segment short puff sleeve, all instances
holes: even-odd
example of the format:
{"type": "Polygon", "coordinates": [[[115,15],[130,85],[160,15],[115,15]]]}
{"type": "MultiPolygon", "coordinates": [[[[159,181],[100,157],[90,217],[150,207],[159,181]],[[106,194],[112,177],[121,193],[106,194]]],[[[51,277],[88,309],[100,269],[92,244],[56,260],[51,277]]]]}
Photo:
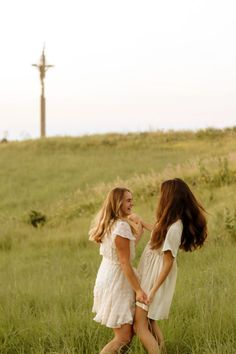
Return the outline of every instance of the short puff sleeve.
{"type": "Polygon", "coordinates": [[[175,258],[177,255],[178,250],[181,243],[181,238],[183,229],[183,225],[181,220],[178,220],[178,221],[172,224],[169,228],[167,232],[166,236],[162,250],[162,252],[169,250],[171,251],[173,257],[175,258]]]}
{"type": "Polygon", "coordinates": [[[135,236],[132,233],[131,228],[128,222],[124,221],[117,221],[116,225],[115,226],[113,232],[112,230],[113,237],[117,236],[117,235],[128,239],[131,240],[136,240],[135,236]]]}

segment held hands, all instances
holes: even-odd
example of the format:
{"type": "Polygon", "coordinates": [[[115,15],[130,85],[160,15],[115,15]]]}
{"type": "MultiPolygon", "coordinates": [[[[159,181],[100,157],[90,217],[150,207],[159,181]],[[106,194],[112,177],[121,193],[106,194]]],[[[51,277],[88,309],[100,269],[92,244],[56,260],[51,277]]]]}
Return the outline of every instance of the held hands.
{"type": "Polygon", "coordinates": [[[148,298],[145,292],[141,289],[140,288],[137,292],[136,290],[136,301],[140,302],[141,303],[148,304],[148,298]]]}
{"type": "Polygon", "coordinates": [[[151,304],[154,298],[155,292],[154,291],[150,291],[149,295],[148,293],[147,304],[150,305],[151,304]]]}
{"type": "Polygon", "coordinates": [[[150,292],[147,297],[146,293],[141,289],[139,289],[136,293],[136,301],[140,302],[141,303],[145,303],[143,304],[149,305],[151,304],[154,298],[156,292],[154,291],[150,291],[150,292]]]}

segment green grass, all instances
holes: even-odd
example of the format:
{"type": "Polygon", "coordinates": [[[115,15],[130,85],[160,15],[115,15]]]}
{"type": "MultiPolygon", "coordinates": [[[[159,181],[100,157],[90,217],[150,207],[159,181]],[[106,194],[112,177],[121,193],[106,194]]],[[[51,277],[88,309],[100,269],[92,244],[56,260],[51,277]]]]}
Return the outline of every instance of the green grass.
{"type": "MultiPolygon", "coordinates": [[[[101,258],[96,245],[88,241],[88,230],[92,218],[100,206],[108,190],[116,184],[126,185],[134,191],[135,211],[149,221],[153,221],[160,182],[165,179],[177,176],[185,179],[208,211],[209,237],[204,248],[193,253],[180,252],[178,259],[179,270],[176,290],[169,319],[160,323],[165,336],[168,354],[232,354],[236,352],[235,286],[236,202],[234,196],[236,188],[236,150],[235,146],[236,128],[223,130],[210,129],[193,133],[189,132],[147,133],[121,135],[115,134],[77,138],[53,138],[42,140],[9,143],[0,145],[0,220],[1,224],[0,243],[0,353],[55,353],[96,354],[112,336],[112,331],[92,321],[92,290],[101,258]],[[44,226],[35,229],[29,222],[29,214],[32,209],[45,214],[48,220],[44,226]]],[[[128,352],[132,354],[145,354],[138,339],[134,338],[128,352]]],[[[137,247],[136,265],[149,236],[147,231],[137,247]]]]}

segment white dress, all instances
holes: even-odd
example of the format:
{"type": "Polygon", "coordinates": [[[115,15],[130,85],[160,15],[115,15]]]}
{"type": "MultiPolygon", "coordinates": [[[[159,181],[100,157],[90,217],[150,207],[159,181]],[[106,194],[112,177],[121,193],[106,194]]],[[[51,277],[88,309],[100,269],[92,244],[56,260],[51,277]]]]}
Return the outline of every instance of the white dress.
{"type": "Polygon", "coordinates": [[[130,284],[121,268],[115,243],[115,237],[118,235],[130,240],[130,260],[133,260],[135,256],[135,237],[132,233],[130,226],[126,221],[120,220],[115,222],[110,233],[106,234],[102,240],[100,248],[100,253],[103,257],[97,276],[94,289],[94,301],[92,311],[96,313],[94,320],[111,328],[118,328],[125,324],[132,324],[134,315],[135,305],[135,294],[130,284]]]}
{"type": "Polygon", "coordinates": [[[174,258],[174,262],[170,271],[166,278],[156,293],[151,304],[148,306],[138,302],[135,304],[148,312],[147,317],[154,320],[159,320],[168,318],[170,308],[175,289],[177,274],[177,266],[176,257],[180,245],[183,228],[182,220],[178,220],[170,226],[167,232],[165,240],[162,247],[159,249],[152,250],[150,247],[150,243],[148,243],[143,252],[138,267],[138,272],[140,279],[142,289],[148,294],[151,290],[161,271],[163,262],[164,251],[170,250],[174,258]]]}

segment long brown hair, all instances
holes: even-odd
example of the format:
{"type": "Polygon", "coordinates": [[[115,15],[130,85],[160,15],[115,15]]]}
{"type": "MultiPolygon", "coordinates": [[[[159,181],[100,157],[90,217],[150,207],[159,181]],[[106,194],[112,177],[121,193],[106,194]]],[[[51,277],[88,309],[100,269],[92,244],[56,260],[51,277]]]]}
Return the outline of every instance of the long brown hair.
{"type": "Polygon", "coordinates": [[[183,230],[180,248],[186,251],[192,251],[202,246],[204,243],[207,236],[207,224],[205,216],[205,210],[202,205],[198,202],[188,186],[182,179],[176,178],[163,182],[161,186],[161,192],[156,214],[156,221],[151,238],[151,248],[156,249],[160,247],[165,239],[168,227],[179,219],[181,219],[183,224],[183,230]]]}
{"type": "MultiPolygon", "coordinates": [[[[89,234],[89,239],[98,243],[101,243],[104,236],[107,232],[110,232],[112,226],[116,220],[121,219],[121,215],[120,211],[122,204],[125,192],[129,192],[131,193],[129,189],[121,187],[116,187],[109,192],[105,200],[101,209],[95,218],[90,229],[89,234]]],[[[134,231],[133,227],[127,218],[126,222],[127,221],[130,225],[132,231],[134,231]]]]}

